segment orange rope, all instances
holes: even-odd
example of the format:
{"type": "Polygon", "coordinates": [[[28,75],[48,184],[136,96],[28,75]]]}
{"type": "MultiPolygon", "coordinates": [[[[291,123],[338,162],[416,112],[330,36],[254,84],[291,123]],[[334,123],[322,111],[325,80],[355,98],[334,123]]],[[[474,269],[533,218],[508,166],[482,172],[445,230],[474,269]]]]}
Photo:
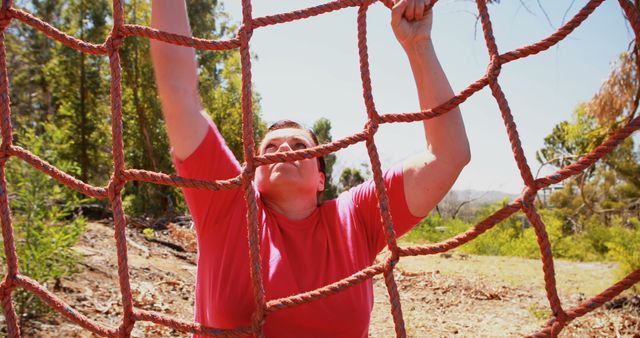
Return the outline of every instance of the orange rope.
{"type": "MultiPolygon", "coordinates": [[[[10,337],[20,337],[20,330],[10,295],[17,286],[25,288],[71,321],[98,335],[113,337],[129,337],[136,321],[147,321],[186,332],[217,336],[264,336],[263,326],[270,313],[316,300],[341,291],[382,273],[388,290],[397,337],[406,337],[399,295],[392,271],[402,256],[434,254],[450,250],[472,240],[516,212],[523,211],[535,229],[541,254],[546,291],[553,316],[534,337],[555,337],[568,322],[593,310],[640,281],[640,270],[636,270],[600,294],[571,309],[564,310],[557,292],[552,254],[546,228],[533,203],[537,191],[581,172],[615,148],[623,140],[640,128],[640,116],[630,121],[587,155],[546,177],[534,179],[526,160],[507,100],[498,82],[500,71],[503,64],[546,50],[563,39],[585,20],[605,0],[590,0],[572,19],[550,36],[534,44],[501,54],[496,45],[485,0],[476,0],[486,43],[490,56],[490,63],[484,76],[441,105],[424,111],[381,115],[376,110],[371,88],[366,37],[366,11],[377,0],[338,0],[297,11],[256,18],[252,17],[251,0],[242,0],[243,18],[237,37],[227,40],[209,40],[172,34],[147,27],[124,23],[122,1],[113,0],[114,27],[106,41],[99,45],[77,39],[64,33],[26,12],[13,8],[11,0],[3,0],[0,16],[0,129],[2,140],[0,147],[0,218],[8,273],[0,284],[0,298],[10,337]],[[256,310],[252,317],[251,326],[232,329],[218,329],[176,319],[154,312],[133,308],[125,234],[126,222],[122,206],[121,192],[126,182],[135,180],[174,186],[217,190],[243,187],[247,207],[248,241],[251,274],[256,310]],[[374,140],[379,124],[418,121],[437,117],[458,106],[487,85],[498,103],[518,168],[526,187],[521,197],[497,211],[467,231],[440,243],[402,248],[398,246],[388,207],[389,201],[383,182],[379,157],[374,140]],[[125,169],[122,134],[121,71],[119,49],[126,36],[139,36],[203,50],[226,50],[238,48],[241,56],[244,159],[246,164],[239,176],[226,180],[205,181],[135,169],[125,169]],[[262,165],[322,156],[363,141],[366,145],[370,159],[388,247],[391,253],[387,260],[358,271],[346,278],[315,290],[283,298],[266,301],[262,278],[259,248],[259,231],[253,181],[256,168],[262,165]],[[355,6],[359,7],[357,18],[361,77],[368,120],[362,131],[351,136],[309,149],[258,156],[254,152],[251,85],[251,64],[249,44],[254,29],[289,22],[355,6]],[[114,170],[107,187],[92,186],[75,178],[20,147],[13,145],[8,81],[4,40],[4,32],[14,18],[83,53],[109,56],[111,72],[112,144],[114,170]],[[88,196],[110,199],[113,210],[123,317],[117,329],[100,325],[78,312],[35,281],[19,273],[5,177],[6,160],[12,156],[17,157],[60,182],[88,196]]],[[[618,0],[638,40],[640,36],[640,16],[638,8],[628,0],[618,0]]],[[[393,4],[391,0],[381,0],[390,9],[393,4]]]]}

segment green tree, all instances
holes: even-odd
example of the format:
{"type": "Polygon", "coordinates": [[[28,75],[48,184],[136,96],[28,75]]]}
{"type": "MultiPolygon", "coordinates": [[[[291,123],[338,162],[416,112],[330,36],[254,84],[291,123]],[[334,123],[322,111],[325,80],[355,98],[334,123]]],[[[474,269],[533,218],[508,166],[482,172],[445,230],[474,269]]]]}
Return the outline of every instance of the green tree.
{"type": "MultiPolygon", "coordinates": [[[[21,141],[23,129],[32,127],[37,136],[43,133],[43,123],[49,121],[55,123],[61,133],[60,158],[77,163],[79,170],[76,174],[79,178],[92,184],[104,185],[112,172],[111,153],[109,80],[111,76],[107,57],[94,56],[66,47],[29,26],[17,24],[9,27],[7,37],[14,132],[17,144],[29,145],[21,141]]],[[[120,48],[123,83],[122,91],[125,156],[127,167],[144,169],[169,173],[173,171],[165,129],[149,55],[149,42],[147,38],[129,37],[120,48]]],[[[226,51],[198,51],[200,89],[204,108],[210,113],[236,157],[242,161],[241,72],[238,50],[226,51]]],[[[111,0],[52,0],[44,1],[15,0],[14,5],[25,9],[65,32],[83,40],[95,43],[103,43],[111,28],[111,0]]],[[[175,188],[138,182],[131,182],[125,186],[124,193],[126,212],[132,215],[168,216],[185,210],[179,189],[175,188]]],[[[237,30],[237,26],[231,23],[219,1],[201,0],[187,0],[193,35],[204,38],[219,39],[230,38],[237,30]]],[[[150,0],[133,0],[125,3],[125,22],[149,26],[150,22],[150,0]]],[[[259,96],[253,92],[255,137],[261,138],[266,128],[259,115],[259,96]]]]}
{"type": "MultiPolygon", "coordinates": [[[[550,164],[557,167],[564,166],[593,150],[609,136],[611,131],[615,130],[635,116],[638,104],[637,100],[639,83],[635,69],[635,53],[623,53],[605,83],[591,100],[581,105],[575,110],[571,121],[564,121],[555,126],[551,134],[545,138],[544,146],[537,154],[538,160],[544,164],[550,164]]],[[[594,214],[600,215],[603,223],[608,224],[612,215],[622,215],[628,223],[630,217],[638,217],[640,201],[640,156],[636,150],[633,138],[629,137],[623,141],[610,153],[601,160],[574,178],[565,181],[563,188],[557,193],[553,194],[550,199],[551,205],[562,208],[574,231],[580,231],[582,227],[579,218],[587,218],[594,214]]]]}
{"type": "MultiPolygon", "coordinates": [[[[74,161],[80,169],[76,174],[81,180],[98,185],[105,184],[110,173],[109,102],[108,70],[106,58],[88,55],[69,48],[29,26],[17,24],[12,26],[7,35],[7,48],[11,56],[9,60],[10,78],[10,93],[12,101],[12,120],[14,128],[15,143],[33,151],[30,144],[23,139],[27,129],[39,136],[43,134],[45,124],[50,122],[55,124],[62,136],[52,141],[61,143],[49,145],[59,148],[60,159],[74,161]]],[[[50,0],[46,1],[16,1],[15,5],[20,6],[54,26],[81,39],[96,43],[103,42],[109,31],[110,2],[103,0],[97,1],[77,0],[63,1],[50,0]]],[[[52,158],[42,157],[56,165],[52,158]]]]}
{"type": "MultiPolygon", "coordinates": [[[[123,92],[126,155],[129,166],[156,171],[173,172],[160,104],[157,97],[152,65],[150,59],[149,41],[145,38],[129,38],[122,49],[124,87],[123,92]]],[[[230,51],[196,51],[199,67],[199,87],[203,106],[217,125],[227,144],[239,161],[243,161],[242,139],[241,74],[239,54],[237,50],[230,51]]],[[[128,213],[171,217],[176,212],[184,211],[184,206],[179,189],[137,182],[127,185],[125,192],[128,213]]],[[[193,36],[210,39],[227,39],[238,29],[230,21],[221,4],[216,1],[202,0],[187,0],[187,6],[193,36]]],[[[126,4],[127,20],[132,23],[143,25],[150,25],[150,0],[134,0],[126,4]]],[[[254,137],[257,141],[265,134],[266,126],[260,117],[259,96],[253,92],[254,128],[254,137]]]]}
{"type": "MultiPolygon", "coordinates": [[[[640,267],[640,262],[637,256],[637,238],[640,231],[640,174],[640,156],[632,137],[627,137],[610,153],[581,173],[564,181],[562,187],[548,198],[548,206],[558,213],[563,222],[562,233],[565,238],[572,238],[572,244],[563,247],[562,255],[569,257],[576,256],[585,256],[577,253],[576,247],[591,251],[601,256],[620,261],[625,273],[640,267]],[[618,238],[620,234],[626,234],[623,242],[618,238]]],[[[636,65],[637,49],[634,45],[634,50],[629,53],[623,53],[613,68],[607,80],[591,100],[581,105],[575,110],[571,121],[564,121],[555,126],[551,134],[544,139],[544,147],[537,153],[538,161],[545,165],[549,164],[558,167],[568,165],[593,150],[613,132],[636,116],[640,97],[640,82],[636,65]]]]}
{"type": "MultiPolygon", "coordinates": [[[[325,188],[321,197],[321,200],[329,200],[337,197],[338,189],[336,185],[333,181],[333,168],[336,161],[336,157],[335,153],[331,153],[324,156],[326,172],[325,184],[325,188]]],[[[313,131],[316,135],[320,144],[323,144],[332,142],[331,129],[331,122],[325,118],[319,118],[314,124],[312,128],[313,131]]]]}
{"type": "MultiPolygon", "coordinates": [[[[77,261],[81,258],[72,248],[78,241],[84,230],[85,222],[83,218],[73,214],[80,202],[73,191],[65,188],[50,177],[36,170],[20,159],[12,158],[8,163],[6,172],[7,182],[7,190],[9,194],[16,248],[21,273],[50,288],[60,283],[61,279],[78,271],[77,261]]],[[[59,150],[64,146],[65,132],[51,123],[45,123],[37,127],[44,132],[38,137],[34,128],[23,131],[23,141],[29,144],[32,150],[42,154],[55,161],[61,169],[74,174],[80,171],[75,163],[61,159],[59,150]]],[[[47,314],[52,310],[33,294],[19,287],[15,294],[16,311],[22,324],[29,319],[47,314]]],[[[5,259],[3,251],[0,255],[5,259]]]]}
{"type": "MultiPolygon", "coordinates": [[[[7,67],[9,77],[13,126],[19,127],[35,126],[38,134],[42,133],[42,128],[38,127],[38,123],[48,121],[56,112],[55,99],[51,82],[51,77],[46,66],[54,57],[54,50],[55,40],[51,39],[39,31],[27,25],[21,24],[11,24],[5,34],[7,53],[7,67]]],[[[14,2],[14,6],[25,7],[29,8],[30,12],[54,26],[58,27],[60,23],[60,14],[61,0],[33,1],[18,0],[14,2]]],[[[19,138],[19,133],[14,136],[19,138]]]]}
{"type": "MultiPolygon", "coordinates": [[[[168,139],[166,135],[160,104],[156,92],[156,86],[150,56],[150,45],[148,39],[139,37],[131,37],[126,40],[121,49],[123,84],[123,117],[126,164],[130,167],[162,172],[173,172],[169,150],[168,139]]],[[[126,212],[133,215],[144,215],[157,216],[164,215],[170,218],[179,211],[180,190],[174,187],[151,184],[134,181],[127,184],[124,191],[126,212]]],[[[133,24],[150,25],[150,2],[146,0],[133,0],[125,4],[125,21],[133,24]]]]}
{"type": "MultiPolygon", "coordinates": [[[[52,76],[51,81],[54,87],[57,104],[57,114],[56,123],[67,133],[65,139],[71,144],[70,151],[65,157],[77,161],[80,168],[79,178],[84,181],[100,185],[106,184],[111,170],[110,159],[110,128],[109,119],[110,109],[108,73],[108,64],[105,57],[91,56],[56,42],[55,58],[47,65],[52,76]]],[[[109,1],[103,0],[91,1],[87,0],[74,0],[66,2],[62,9],[61,28],[68,33],[88,42],[99,43],[104,41],[110,30],[107,21],[111,10],[109,1]]]]}
{"type": "Polygon", "coordinates": [[[365,178],[360,170],[355,168],[347,167],[342,172],[340,176],[340,190],[345,191],[350,189],[364,182],[365,178]]]}

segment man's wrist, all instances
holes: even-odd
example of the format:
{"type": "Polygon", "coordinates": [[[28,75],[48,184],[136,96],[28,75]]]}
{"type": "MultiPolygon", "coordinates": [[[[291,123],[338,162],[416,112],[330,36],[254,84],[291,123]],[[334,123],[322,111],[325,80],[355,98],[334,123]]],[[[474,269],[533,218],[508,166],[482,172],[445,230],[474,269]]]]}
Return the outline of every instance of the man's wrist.
{"type": "Polygon", "coordinates": [[[407,54],[410,59],[414,56],[423,56],[426,54],[430,54],[434,49],[432,41],[430,37],[429,38],[418,40],[420,41],[414,41],[407,43],[401,44],[403,48],[407,54]]]}

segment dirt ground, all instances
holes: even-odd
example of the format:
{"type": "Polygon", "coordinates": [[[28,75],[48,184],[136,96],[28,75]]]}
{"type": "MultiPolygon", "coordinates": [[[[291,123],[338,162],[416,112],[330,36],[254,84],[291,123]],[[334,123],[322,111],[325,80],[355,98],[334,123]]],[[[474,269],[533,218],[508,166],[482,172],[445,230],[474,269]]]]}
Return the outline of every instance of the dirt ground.
{"type": "MultiPolygon", "coordinates": [[[[406,329],[409,337],[521,337],[537,332],[543,325],[549,314],[549,306],[545,296],[540,261],[508,257],[487,257],[453,254],[402,258],[395,275],[401,296],[406,329]]],[[[150,237],[144,236],[141,229],[128,229],[128,241],[131,282],[136,307],[156,311],[185,320],[191,320],[193,315],[193,289],[196,269],[194,237],[192,232],[178,225],[170,224],[168,228],[150,237]]],[[[64,280],[53,292],[72,306],[96,322],[113,327],[118,326],[121,310],[113,229],[110,224],[91,223],[76,249],[83,257],[82,272],[64,280]]],[[[562,332],[561,337],[640,337],[640,300],[627,295],[636,304],[608,309],[606,305],[594,312],[575,320],[562,332]]],[[[560,295],[565,308],[575,305],[603,290],[615,282],[613,264],[556,261],[556,270],[560,295]]],[[[94,336],[56,314],[47,318],[30,321],[22,330],[25,337],[90,337],[94,336]]],[[[374,280],[375,302],[370,329],[370,337],[391,337],[395,335],[386,288],[381,276],[376,276],[374,280]]],[[[190,335],[148,322],[136,322],[133,337],[187,337],[190,335]]],[[[7,326],[1,323],[4,332],[7,326]]]]}

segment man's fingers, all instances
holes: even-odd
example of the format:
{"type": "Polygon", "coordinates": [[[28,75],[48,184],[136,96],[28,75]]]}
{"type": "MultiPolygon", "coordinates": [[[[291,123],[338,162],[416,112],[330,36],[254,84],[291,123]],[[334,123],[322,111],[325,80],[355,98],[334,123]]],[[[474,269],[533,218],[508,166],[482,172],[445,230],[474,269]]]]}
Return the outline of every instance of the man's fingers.
{"type": "Polygon", "coordinates": [[[421,20],[424,16],[424,11],[427,4],[428,2],[429,4],[430,0],[417,0],[417,2],[415,6],[415,13],[414,15],[416,20],[421,20]]]}
{"type": "Polygon", "coordinates": [[[392,9],[392,24],[393,26],[397,26],[399,25],[403,15],[406,10],[408,4],[408,0],[401,0],[397,2],[396,3],[392,9]]]}
{"type": "MultiPolygon", "coordinates": [[[[409,21],[413,21],[415,19],[415,15],[416,0],[408,0],[408,4],[406,10],[404,11],[404,15],[407,20],[409,21]]],[[[418,0],[421,1],[423,0],[418,0]]]]}

